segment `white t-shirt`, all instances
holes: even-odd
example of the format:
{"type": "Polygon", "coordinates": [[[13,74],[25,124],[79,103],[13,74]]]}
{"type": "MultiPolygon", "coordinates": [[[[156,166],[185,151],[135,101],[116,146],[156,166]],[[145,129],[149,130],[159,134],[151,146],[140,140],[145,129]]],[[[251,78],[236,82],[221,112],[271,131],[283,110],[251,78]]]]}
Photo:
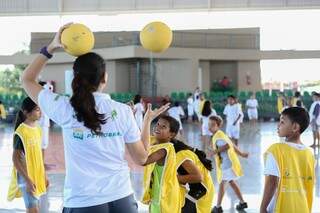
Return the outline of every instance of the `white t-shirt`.
{"type": "Polygon", "coordinates": [[[142,103],[136,103],[134,106],[135,114],[135,118],[139,128],[140,128],[140,130],[142,129],[143,121],[143,115],[144,111],[145,111],[142,103]]]}
{"type": "Polygon", "coordinates": [[[179,122],[180,126],[180,131],[182,128],[182,124],[180,115],[181,116],[185,116],[185,114],[181,106],[173,106],[175,107],[171,107],[168,111],[169,116],[173,117],[174,118],[179,122]]]}
{"type": "MultiPolygon", "coordinates": [[[[264,171],[264,175],[270,175],[278,177],[280,177],[280,171],[277,163],[274,157],[271,153],[268,153],[266,159],[264,171]]],[[[267,212],[274,212],[275,205],[276,199],[275,195],[276,197],[277,192],[275,192],[267,208],[267,212]]],[[[307,149],[308,147],[302,144],[298,144],[289,142],[282,142],[285,143],[296,149],[301,150],[307,149]]]]}
{"type": "Polygon", "coordinates": [[[192,97],[190,97],[187,99],[187,103],[188,115],[191,116],[194,114],[194,104],[193,106],[194,102],[192,97]]]}
{"type": "Polygon", "coordinates": [[[63,136],[65,157],[66,171],[64,190],[64,206],[72,208],[98,205],[123,198],[133,193],[130,180],[130,173],[127,161],[125,159],[125,143],[134,143],[140,140],[141,136],[139,129],[135,121],[133,113],[130,107],[124,104],[111,100],[106,94],[100,93],[93,93],[95,100],[97,112],[105,115],[107,120],[105,124],[101,126],[102,135],[96,135],[92,133],[90,129],[86,128],[83,123],[77,121],[74,110],[68,97],[62,96],[47,90],[42,90],[38,97],[39,107],[56,123],[63,128],[63,136]]]}
{"type": "Polygon", "coordinates": [[[38,123],[40,124],[38,125],[42,128],[49,128],[50,126],[50,120],[48,116],[43,112],[41,112],[41,116],[38,123]]]}
{"type": "Polygon", "coordinates": [[[210,109],[212,110],[210,115],[208,116],[203,116],[203,115],[201,116],[202,120],[202,135],[212,135],[212,134],[209,130],[209,117],[212,116],[216,116],[217,114],[215,110],[214,109],[210,109]]]}
{"type": "Polygon", "coordinates": [[[193,103],[194,109],[197,114],[200,114],[200,99],[195,99],[193,103]]]}
{"type": "MultiPolygon", "coordinates": [[[[221,151],[220,155],[222,159],[221,168],[221,170],[226,170],[231,168],[232,167],[232,163],[228,155],[228,152],[226,151],[222,152],[221,151]]],[[[227,144],[224,140],[217,140],[216,144],[218,148],[223,146],[227,144]]]]}
{"type": "MultiPolygon", "coordinates": [[[[320,104],[320,101],[315,101],[311,104],[309,112],[310,122],[311,122],[315,121],[313,120],[316,119],[313,113],[316,105],[319,104],[320,104]]],[[[316,121],[318,126],[319,124],[320,126],[320,116],[319,115],[316,121]]]]}
{"type": "Polygon", "coordinates": [[[256,109],[258,107],[258,103],[256,99],[248,99],[246,102],[246,107],[247,105],[248,109],[256,109]]]}
{"type": "MultiPolygon", "coordinates": [[[[226,117],[227,125],[231,126],[235,122],[239,115],[241,116],[242,115],[242,111],[239,104],[235,104],[231,105],[227,104],[224,109],[223,114],[227,116],[226,117]]],[[[236,124],[235,126],[239,126],[241,117],[236,124]]]]}

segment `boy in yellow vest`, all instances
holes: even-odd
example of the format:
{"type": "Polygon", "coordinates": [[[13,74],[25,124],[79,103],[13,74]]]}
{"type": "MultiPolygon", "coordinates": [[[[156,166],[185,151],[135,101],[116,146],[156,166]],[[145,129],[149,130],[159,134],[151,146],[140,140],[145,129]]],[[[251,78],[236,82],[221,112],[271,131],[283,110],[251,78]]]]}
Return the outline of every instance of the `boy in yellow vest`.
{"type": "MultiPolygon", "coordinates": [[[[149,204],[149,212],[154,213],[166,213],[173,212],[171,213],[187,212],[181,208],[185,206],[184,198],[185,194],[181,190],[180,184],[193,183],[201,183],[203,180],[203,175],[193,160],[182,160],[183,157],[179,158],[179,167],[177,164],[177,156],[175,148],[175,144],[170,142],[175,138],[179,130],[179,122],[170,116],[162,115],[155,126],[153,132],[153,136],[150,138],[152,146],[150,148],[150,154],[145,165],[144,174],[144,186],[143,203],[149,204]],[[187,174],[179,174],[177,170],[180,166],[187,171],[187,174]]],[[[207,184],[208,186],[207,196],[203,196],[199,199],[203,198],[204,199],[208,197],[206,205],[210,208],[213,195],[213,186],[207,184]]],[[[143,137],[147,137],[150,127],[150,123],[149,125],[144,122],[142,133],[143,137]]],[[[200,209],[203,208],[207,208],[201,205],[200,209]]],[[[202,213],[202,210],[197,212],[202,213]]],[[[148,109],[146,115],[148,115],[148,109]]]]}
{"type": "Polygon", "coordinates": [[[213,133],[212,142],[214,152],[215,156],[217,177],[219,184],[219,188],[217,204],[214,208],[212,212],[215,213],[222,213],[223,211],[221,205],[222,201],[225,191],[225,187],[226,183],[229,183],[238,198],[240,202],[236,207],[237,211],[243,210],[248,207],[247,203],[243,200],[242,194],[239,187],[234,180],[236,180],[243,175],[241,165],[237,155],[246,158],[248,157],[248,153],[241,152],[237,147],[226,134],[219,129],[222,127],[223,121],[221,117],[217,116],[211,116],[209,119],[209,130],[213,133]]]}
{"type": "Polygon", "coordinates": [[[28,97],[22,101],[21,109],[18,113],[15,126],[13,159],[14,167],[12,173],[12,177],[9,188],[7,200],[12,201],[14,198],[23,197],[25,204],[28,213],[39,213],[39,197],[45,193],[49,183],[45,173],[44,165],[42,157],[41,144],[42,139],[41,134],[41,129],[36,122],[40,119],[41,113],[40,108],[28,97]]]}
{"type": "Polygon", "coordinates": [[[301,142],[300,136],[309,125],[309,116],[307,111],[300,107],[292,107],[286,109],[282,112],[278,126],[278,135],[281,137],[285,137],[285,142],[277,143],[271,145],[265,154],[265,186],[263,198],[260,209],[260,213],[265,213],[269,212],[276,213],[308,213],[312,212],[313,191],[315,179],[315,161],[311,150],[301,142]]]}

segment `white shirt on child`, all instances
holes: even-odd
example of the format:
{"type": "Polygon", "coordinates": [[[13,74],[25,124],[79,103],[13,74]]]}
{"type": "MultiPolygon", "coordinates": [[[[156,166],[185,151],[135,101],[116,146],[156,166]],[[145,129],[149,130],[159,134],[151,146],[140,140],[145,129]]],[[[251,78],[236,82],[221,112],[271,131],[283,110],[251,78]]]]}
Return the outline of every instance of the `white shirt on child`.
{"type": "Polygon", "coordinates": [[[143,121],[143,114],[145,110],[144,111],[144,107],[142,103],[136,103],[134,106],[135,114],[135,118],[139,128],[140,128],[140,130],[142,129],[143,121]]]}
{"type": "Polygon", "coordinates": [[[174,118],[179,122],[180,126],[180,130],[182,130],[182,124],[180,115],[181,116],[185,116],[185,114],[181,106],[173,106],[175,107],[171,107],[168,111],[169,116],[173,117],[174,118]]]}
{"type": "Polygon", "coordinates": [[[208,116],[203,116],[203,115],[201,116],[202,120],[202,135],[212,135],[212,134],[209,129],[209,117],[212,116],[216,116],[217,114],[215,110],[213,109],[211,109],[211,114],[208,116]]]}
{"type": "Polygon", "coordinates": [[[130,178],[130,171],[125,156],[125,144],[140,141],[141,135],[130,106],[112,100],[105,94],[97,92],[93,94],[95,101],[97,112],[105,115],[106,123],[101,126],[102,135],[96,135],[81,122],[78,121],[73,108],[68,97],[57,94],[43,88],[38,97],[39,107],[45,114],[62,128],[65,157],[66,173],[64,189],[64,207],[74,208],[78,208],[99,205],[126,197],[133,194],[130,178]]]}
{"type": "Polygon", "coordinates": [[[256,109],[258,107],[258,103],[256,99],[248,99],[246,102],[246,106],[250,108],[248,109],[256,109]]]}
{"type": "MultiPolygon", "coordinates": [[[[228,152],[226,151],[222,152],[220,152],[220,155],[222,159],[221,168],[221,170],[226,170],[231,168],[232,167],[232,163],[230,159],[229,160],[228,152]]],[[[219,148],[227,144],[224,140],[217,140],[217,142],[216,143],[218,148],[219,148]]]]}
{"type": "MultiPolygon", "coordinates": [[[[223,114],[226,115],[226,119],[227,123],[226,125],[231,126],[233,126],[233,122],[234,123],[240,114],[240,116],[242,115],[242,111],[238,103],[232,104],[234,105],[227,104],[224,109],[223,114]]],[[[235,127],[240,127],[240,118],[236,124],[235,127]]]]}
{"type": "MultiPolygon", "coordinates": [[[[266,159],[264,171],[264,175],[268,176],[270,175],[278,177],[280,177],[280,171],[277,162],[274,157],[271,153],[268,153],[266,159]]],[[[273,213],[274,211],[276,199],[275,195],[276,197],[277,192],[275,192],[267,208],[267,212],[273,213]]],[[[303,150],[309,148],[303,144],[298,144],[290,142],[283,142],[294,148],[299,150],[303,150]]]]}

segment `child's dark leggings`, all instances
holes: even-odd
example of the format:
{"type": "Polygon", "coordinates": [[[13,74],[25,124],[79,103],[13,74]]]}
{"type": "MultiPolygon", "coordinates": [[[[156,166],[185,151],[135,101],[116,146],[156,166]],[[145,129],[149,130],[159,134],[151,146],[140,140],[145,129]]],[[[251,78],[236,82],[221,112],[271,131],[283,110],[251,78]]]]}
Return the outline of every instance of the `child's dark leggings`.
{"type": "Polygon", "coordinates": [[[124,198],[96,206],[85,207],[81,208],[63,208],[63,212],[61,213],[138,213],[138,206],[136,201],[135,200],[133,195],[131,195],[124,198]]]}

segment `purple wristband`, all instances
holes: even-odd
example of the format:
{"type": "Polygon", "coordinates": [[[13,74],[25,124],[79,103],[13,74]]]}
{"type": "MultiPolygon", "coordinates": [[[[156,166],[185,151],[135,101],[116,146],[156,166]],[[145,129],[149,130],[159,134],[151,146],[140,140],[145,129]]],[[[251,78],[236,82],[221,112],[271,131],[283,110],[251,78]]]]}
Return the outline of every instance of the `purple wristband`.
{"type": "Polygon", "coordinates": [[[45,46],[41,48],[40,53],[41,54],[45,56],[49,59],[50,59],[54,56],[47,51],[47,46],[45,46]]]}

